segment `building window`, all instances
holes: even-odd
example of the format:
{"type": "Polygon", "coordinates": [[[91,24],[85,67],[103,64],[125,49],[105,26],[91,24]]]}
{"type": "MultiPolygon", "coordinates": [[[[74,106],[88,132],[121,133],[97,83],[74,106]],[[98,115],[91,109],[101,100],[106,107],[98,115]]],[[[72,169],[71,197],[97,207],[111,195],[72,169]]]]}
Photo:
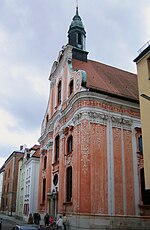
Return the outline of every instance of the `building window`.
{"type": "Polygon", "coordinates": [[[73,92],[73,81],[72,79],[69,85],[69,94],[70,96],[73,92]]]}
{"type": "Polygon", "coordinates": [[[73,146],[73,139],[72,134],[67,140],[67,152],[68,154],[72,152],[73,146]]]}
{"type": "Polygon", "coordinates": [[[72,198],[72,167],[71,166],[67,168],[66,183],[66,200],[67,202],[71,202],[72,198]]]}
{"type": "Polygon", "coordinates": [[[142,136],[141,134],[139,138],[138,136],[138,146],[140,154],[143,154],[143,147],[142,140],[142,136]]]}
{"type": "Polygon", "coordinates": [[[43,188],[42,199],[42,203],[45,203],[46,191],[46,178],[44,178],[43,181],[43,188]]]}
{"type": "Polygon", "coordinates": [[[55,140],[55,161],[57,162],[59,159],[59,135],[58,135],[55,140]]]}
{"type": "Polygon", "coordinates": [[[61,102],[61,80],[58,85],[58,104],[62,103],[61,102]]]}
{"type": "Polygon", "coordinates": [[[47,156],[45,156],[44,159],[44,171],[46,169],[47,165],[47,156]]]}
{"type": "Polygon", "coordinates": [[[140,171],[141,186],[141,193],[142,197],[143,205],[150,205],[150,189],[145,189],[145,180],[144,173],[144,169],[143,167],[140,171]]]}

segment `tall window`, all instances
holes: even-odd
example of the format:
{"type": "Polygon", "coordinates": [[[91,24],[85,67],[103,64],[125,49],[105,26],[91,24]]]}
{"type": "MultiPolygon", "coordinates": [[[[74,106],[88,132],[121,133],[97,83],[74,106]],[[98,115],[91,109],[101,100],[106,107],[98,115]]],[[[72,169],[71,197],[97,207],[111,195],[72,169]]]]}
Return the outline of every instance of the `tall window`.
{"type": "Polygon", "coordinates": [[[145,182],[144,173],[144,169],[143,167],[140,171],[141,186],[141,193],[142,197],[143,205],[150,205],[150,189],[145,189],[145,182]]]}
{"type": "Polygon", "coordinates": [[[58,135],[55,140],[55,161],[57,162],[59,159],[59,135],[58,135]]]}
{"type": "Polygon", "coordinates": [[[70,96],[73,92],[73,81],[72,79],[69,85],[69,94],[70,96]]]}
{"type": "Polygon", "coordinates": [[[47,163],[47,156],[45,156],[44,159],[44,171],[46,169],[47,163]]]}
{"type": "Polygon", "coordinates": [[[141,134],[139,138],[138,136],[138,145],[140,154],[143,154],[143,149],[142,140],[142,136],[141,134]]]}
{"type": "Polygon", "coordinates": [[[71,166],[67,168],[67,173],[66,178],[67,176],[66,181],[66,201],[69,202],[71,201],[72,197],[72,167],[71,166]]]}
{"type": "Polygon", "coordinates": [[[44,178],[43,181],[43,186],[42,199],[42,203],[46,202],[45,201],[46,193],[46,178],[44,178]]]}
{"type": "Polygon", "coordinates": [[[67,152],[68,154],[72,152],[73,146],[73,139],[72,134],[67,140],[67,152]]]}
{"type": "Polygon", "coordinates": [[[61,102],[61,80],[58,85],[58,104],[62,103],[61,102]]]}

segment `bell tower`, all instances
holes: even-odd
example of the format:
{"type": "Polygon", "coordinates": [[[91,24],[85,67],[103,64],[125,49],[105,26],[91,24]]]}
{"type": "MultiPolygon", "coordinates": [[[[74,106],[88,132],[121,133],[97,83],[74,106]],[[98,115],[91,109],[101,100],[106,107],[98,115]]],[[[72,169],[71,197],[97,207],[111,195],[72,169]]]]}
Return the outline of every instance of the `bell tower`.
{"type": "Polygon", "coordinates": [[[83,61],[87,61],[87,56],[88,52],[86,50],[86,32],[83,25],[81,18],[79,15],[78,10],[78,4],[76,7],[76,12],[75,16],[74,16],[68,31],[68,44],[72,45],[73,47],[73,58],[83,61]]]}

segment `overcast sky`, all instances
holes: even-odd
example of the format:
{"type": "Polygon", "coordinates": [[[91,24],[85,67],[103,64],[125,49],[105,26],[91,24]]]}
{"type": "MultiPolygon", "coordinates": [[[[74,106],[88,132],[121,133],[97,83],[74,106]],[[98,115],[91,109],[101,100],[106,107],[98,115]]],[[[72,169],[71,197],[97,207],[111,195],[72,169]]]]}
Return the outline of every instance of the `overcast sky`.
{"type": "MultiPolygon", "coordinates": [[[[14,150],[18,150],[20,145],[25,144],[30,148],[37,143],[40,136],[41,123],[47,106],[49,91],[49,82],[48,78],[53,61],[55,61],[62,46],[67,44],[67,34],[69,26],[75,13],[76,0],[0,0],[0,166],[14,150]]],[[[82,19],[87,35],[86,46],[89,53],[88,59],[97,60],[103,63],[136,73],[136,65],[132,60],[139,55],[137,52],[150,38],[150,0],[126,0],[122,1],[118,0],[79,0],[79,13],[82,19]]]]}

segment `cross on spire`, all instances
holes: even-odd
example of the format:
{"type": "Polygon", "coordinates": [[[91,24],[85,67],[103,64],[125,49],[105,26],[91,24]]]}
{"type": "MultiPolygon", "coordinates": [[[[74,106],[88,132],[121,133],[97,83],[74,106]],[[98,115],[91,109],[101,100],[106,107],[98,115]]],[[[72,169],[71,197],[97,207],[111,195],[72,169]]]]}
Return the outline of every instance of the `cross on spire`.
{"type": "Polygon", "coordinates": [[[78,9],[78,0],[76,0],[76,6],[78,9]]]}

